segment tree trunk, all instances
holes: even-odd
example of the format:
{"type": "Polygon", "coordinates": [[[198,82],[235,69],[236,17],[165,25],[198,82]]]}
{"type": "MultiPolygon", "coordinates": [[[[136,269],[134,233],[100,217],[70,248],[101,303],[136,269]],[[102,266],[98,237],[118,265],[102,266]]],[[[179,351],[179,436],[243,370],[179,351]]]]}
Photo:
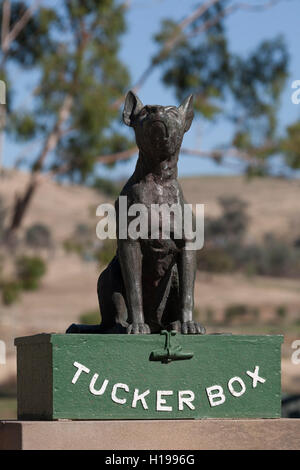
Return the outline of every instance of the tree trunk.
{"type": "Polygon", "coordinates": [[[25,215],[30,204],[34,193],[38,185],[38,175],[41,171],[45,160],[49,152],[53,151],[56,147],[61,135],[61,126],[68,118],[70,114],[73,101],[73,97],[70,95],[66,95],[58,114],[58,118],[53,130],[47,137],[41,152],[34,165],[33,164],[32,176],[22,196],[18,195],[15,200],[11,221],[7,231],[7,240],[13,238],[15,234],[21,226],[25,215]]]}
{"type": "Polygon", "coordinates": [[[0,178],[3,168],[3,156],[4,138],[4,133],[6,118],[6,113],[5,104],[0,104],[0,178]]]}
{"type": "Polygon", "coordinates": [[[15,235],[17,231],[20,227],[27,211],[34,193],[37,187],[38,182],[36,178],[32,177],[29,183],[26,188],[25,192],[21,195],[16,196],[14,205],[13,212],[9,226],[6,232],[6,240],[11,240],[15,235]]]}

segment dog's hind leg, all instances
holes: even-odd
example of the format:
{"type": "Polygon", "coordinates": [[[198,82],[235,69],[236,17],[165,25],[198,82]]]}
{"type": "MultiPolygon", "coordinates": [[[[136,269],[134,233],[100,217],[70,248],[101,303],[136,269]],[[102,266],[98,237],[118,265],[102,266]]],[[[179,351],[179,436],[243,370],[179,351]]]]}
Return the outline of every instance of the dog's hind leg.
{"type": "Polygon", "coordinates": [[[97,290],[100,310],[102,319],[101,324],[95,325],[87,325],[73,324],[67,329],[66,333],[98,334],[105,333],[126,333],[126,328],[128,327],[127,318],[127,308],[124,293],[124,289],[120,266],[117,256],[116,256],[101,274],[98,280],[97,290]]]}
{"type": "Polygon", "coordinates": [[[127,307],[125,299],[125,290],[120,266],[119,261],[117,256],[115,256],[107,268],[102,273],[99,278],[97,288],[99,304],[102,320],[101,326],[104,333],[126,333],[126,328],[129,326],[127,321],[128,317],[127,307]]]}

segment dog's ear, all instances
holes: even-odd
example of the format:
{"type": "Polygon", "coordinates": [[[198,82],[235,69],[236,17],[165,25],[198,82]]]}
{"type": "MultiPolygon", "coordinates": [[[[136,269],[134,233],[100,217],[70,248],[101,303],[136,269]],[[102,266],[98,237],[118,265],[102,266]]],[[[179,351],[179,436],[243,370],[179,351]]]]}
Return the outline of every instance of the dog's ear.
{"type": "Polygon", "coordinates": [[[187,132],[189,129],[191,125],[194,116],[193,103],[193,95],[190,95],[190,96],[186,98],[178,108],[179,110],[182,114],[184,118],[185,123],[185,127],[184,131],[187,132]]]}
{"type": "Polygon", "coordinates": [[[140,111],[143,107],[143,104],[137,96],[133,91],[129,91],[126,96],[124,108],[123,113],[123,121],[126,125],[131,126],[132,126],[132,122],[134,118],[140,111]]]}

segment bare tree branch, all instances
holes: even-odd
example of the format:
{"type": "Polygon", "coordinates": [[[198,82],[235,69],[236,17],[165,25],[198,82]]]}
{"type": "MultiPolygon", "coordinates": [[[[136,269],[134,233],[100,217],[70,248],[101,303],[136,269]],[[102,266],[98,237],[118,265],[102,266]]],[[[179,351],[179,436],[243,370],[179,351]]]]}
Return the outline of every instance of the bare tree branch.
{"type": "Polygon", "coordinates": [[[266,10],[274,6],[283,0],[271,0],[264,4],[259,4],[253,5],[243,2],[239,2],[229,6],[220,12],[220,13],[210,20],[209,20],[204,23],[198,28],[188,35],[185,35],[185,38],[189,39],[202,33],[205,32],[216,24],[217,24],[219,20],[239,10],[249,10],[253,12],[258,11],[266,10]]]}
{"type": "MultiPolygon", "coordinates": [[[[208,20],[193,32],[188,35],[184,35],[184,30],[190,25],[201,17],[212,6],[220,2],[220,0],[211,0],[206,2],[199,7],[190,15],[178,24],[177,33],[165,43],[160,53],[161,56],[171,51],[178,43],[178,42],[184,38],[190,38],[205,32],[216,24],[222,18],[240,9],[255,11],[265,10],[270,8],[283,1],[284,0],[271,0],[264,4],[254,4],[254,5],[244,2],[239,2],[226,8],[212,19],[208,20]]],[[[152,61],[143,72],[135,84],[131,89],[136,92],[141,88],[154,70],[158,64],[152,61]]],[[[113,102],[112,107],[114,109],[118,109],[124,101],[125,96],[123,96],[113,102]]]]}
{"type": "Polygon", "coordinates": [[[207,21],[197,28],[191,33],[185,36],[188,39],[196,36],[207,31],[219,22],[219,20],[232,13],[238,9],[238,5],[231,5],[222,11],[212,19],[207,21]]]}
{"type": "MultiPolygon", "coordinates": [[[[175,36],[169,39],[165,44],[162,49],[160,53],[162,55],[172,50],[180,39],[182,31],[188,26],[205,13],[209,8],[215,4],[219,3],[222,0],[209,0],[199,7],[190,15],[178,24],[178,31],[175,36]]],[[[136,83],[131,89],[136,92],[140,89],[153,71],[157,64],[151,62],[146,69],[145,69],[136,83]]],[[[114,109],[118,109],[124,101],[125,96],[123,96],[113,102],[112,107],[114,109]]]]}
{"type": "Polygon", "coordinates": [[[285,0],[269,0],[269,1],[263,4],[250,4],[246,2],[239,2],[235,5],[240,9],[242,9],[254,11],[259,11],[263,10],[268,9],[285,0]]]}
{"type": "Polygon", "coordinates": [[[70,115],[74,99],[73,96],[67,94],[64,99],[61,107],[58,113],[58,117],[52,132],[49,133],[47,137],[42,150],[39,157],[36,162],[35,165],[38,169],[42,168],[43,164],[48,153],[55,149],[60,138],[63,132],[61,129],[63,124],[66,122],[70,115]]]}
{"type": "MultiPolygon", "coordinates": [[[[232,156],[238,159],[254,163],[258,163],[257,162],[256,158],[251,154],[241,150],[234,147],[229,148],[210,150],[203,150],[183,148],[181,149],[180,153],[186,155],[201,157],[206,158],[210,158],[218,161],[225,157],[232,156]]],[[[139,152],[137,147],[133,147],[128,150],[107,155],[100,155],[95,159],[100,163],[105,164],[109,164],[128,159],[139,152]]]]}
{"type": "MultiPolygon", "coordinates": [[[[39,5],[41,0],[36,0],[31,7],[27,8],[21,17],[14,25],[9,32],[10,25],[11,13],[11,2],[8,0],[4,0],[3,5],[2,13],[1,36],[1,46],[2,54],[0,66],[0,71],[4,71],[5,64],[10,47],[11,43],[15,40],[20,32],[24,29],[28,22],[35,12],[39,5]]],[[[1,113],[0,124],[0,171],[2,167],[3,144],[4,136],[4,131],[6,120],[6,109],[2,104],[0,112],[1,113]]]]}
{"type": "Polygon", "coordinates": [[[117,162],[118,161],[126,160],[138,153],[138,149],[136,146],[125,151],[119,152],[112,154],[105,155],[101,155],[96,158],[96,160],[100,163],[108,164],[117,162]]]}
{"type": "Polygon", "coordinates": [[[21,17],[14,25],[11,30],[4,38],[2,48],[4,52],[8,51],[11,43],[16,39],[19,34],[24,28],[27,24],[33,15],[40,4],[42,0],[35,0],[35,1],[31,7],[27,8],[21,17]]]}
{"type": "Polygon", "coordinates": [[[181,35],[179,34],[184,31],[184,29],[194,22],[206,13],[209,9],[210,8],[221,1],[222,0],[209,0],[199,7],[190,15],[186,18],[180,23],[178,25],[178,32],[174,37],[169,39],[165,44],[161,52],[161,54],[168,52],[172,49],[173,49],[180,39],[181,35]]]}
{"type": "Polygon", "coordinates": [[[4,52],[5,48],[5,40],[7,36],[9,33],[9,28],[11,13],[11,7],[10,0],[4,0],[2,9],[2,13],[1,42],[1,47],[4,52]]]}

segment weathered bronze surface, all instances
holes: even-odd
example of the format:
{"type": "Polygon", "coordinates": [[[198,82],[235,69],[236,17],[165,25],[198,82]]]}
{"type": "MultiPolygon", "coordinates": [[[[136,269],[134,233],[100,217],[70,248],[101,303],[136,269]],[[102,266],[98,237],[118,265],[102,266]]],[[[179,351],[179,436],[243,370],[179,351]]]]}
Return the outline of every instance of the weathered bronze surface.
{"type": "MultiPolygon", "coordinates": [[[[117,333],[140,334],[157,333],[163,330],[173,330],[186,334],[205,334],[205,329],[193,319],[194,287],[196,268],[196,251],[186,249],[187,241],[184,236],[180,239],[174,237],[172,230],[169,239],[150,239],[118,238],[118,246],[116,255],[100,276],[98,282],[98,295],[102,319],[101,325],[94,326],[80,325],[71,325],[67,333],[117,333]]],[[[126,125],[133,127],[139,151],[139,156],[134,173],[121,191],[120,196],[127,196],[127,205],[142,204],[148,208],[154,204],[180,205],[182,210],[185,203],[180,185],[177,179],[177,162],[184,133],[188,131],[193,119],[193,96],[188,97],[179,107],[173,106],[148,105],[144,106],[138,97],[131,91],[127,94],[123,114],[123,120],[126,125]]],[[[117,237],[118,230],[120,197],[115,203],[117,222],[117,237]]],[[[161,234],[161,221],[159,228],[161,234]]]]}

